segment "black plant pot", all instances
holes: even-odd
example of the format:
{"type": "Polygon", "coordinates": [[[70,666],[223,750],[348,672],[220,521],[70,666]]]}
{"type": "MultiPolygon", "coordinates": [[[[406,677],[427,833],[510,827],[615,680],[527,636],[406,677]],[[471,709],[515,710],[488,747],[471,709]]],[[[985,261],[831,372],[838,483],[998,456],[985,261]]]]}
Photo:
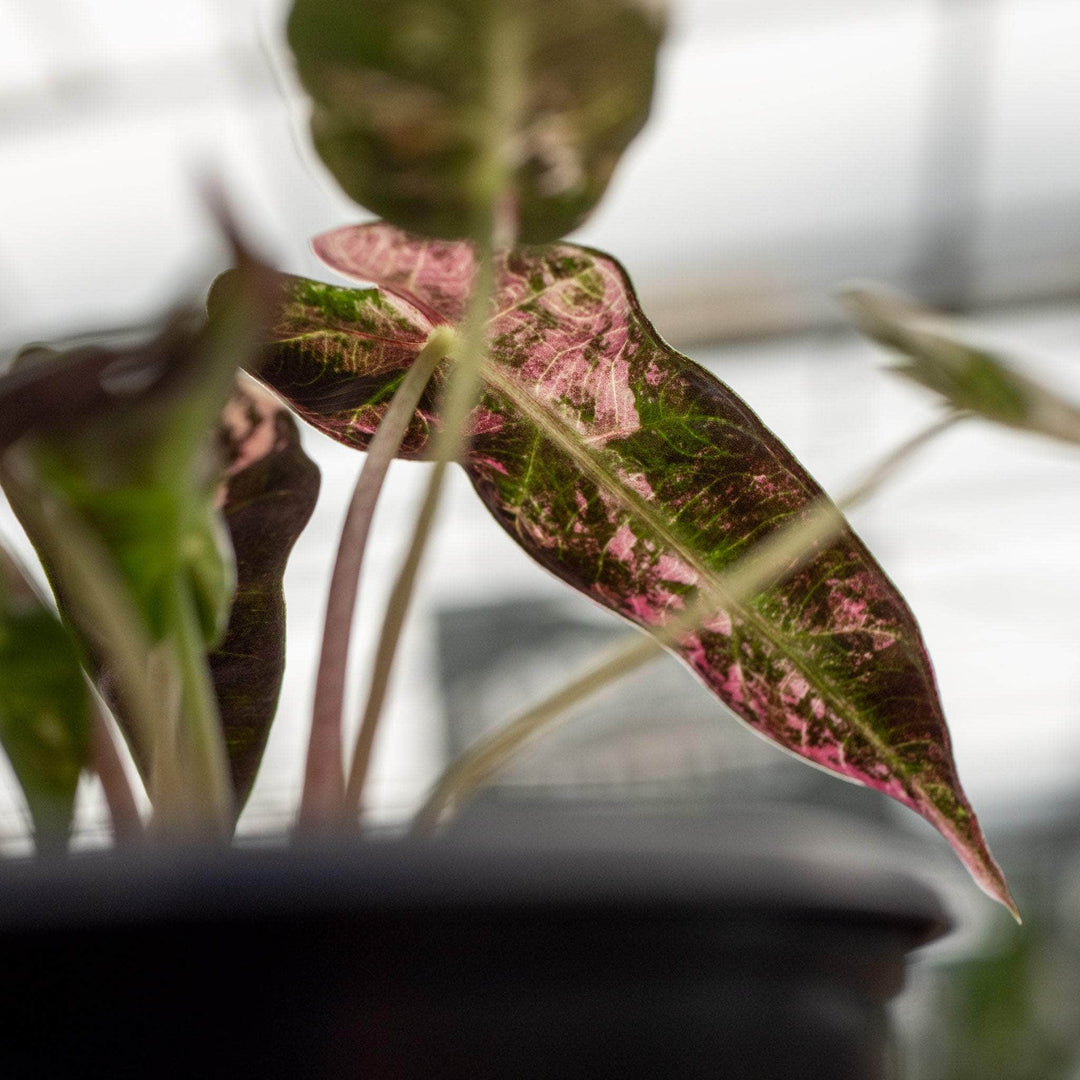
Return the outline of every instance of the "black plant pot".
{"type": "Polygon", "coordinates": [[[885,871],[843,870],[798,842],[764,844],[743,821],[705,849],[668,824],[652,828],[561,829],[558,839],[507,841],[505,831],[485,829],[435,843],[372,841],[329,846],[84,856],[52,864],[21,862],[0,866],[0,1075],[7,1077],[223,1077],[393,1080],[719,1077],[851,1080],[889,1076],[885,1004],[902,985],[906,952],[943,932],[946,921],[934,895],[909,877],[885,871]]]}

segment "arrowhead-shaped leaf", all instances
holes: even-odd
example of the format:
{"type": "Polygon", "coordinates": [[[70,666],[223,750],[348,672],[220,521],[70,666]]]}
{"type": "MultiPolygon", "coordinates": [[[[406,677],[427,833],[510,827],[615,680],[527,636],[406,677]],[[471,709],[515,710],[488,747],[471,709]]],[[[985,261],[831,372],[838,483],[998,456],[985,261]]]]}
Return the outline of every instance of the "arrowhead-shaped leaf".
{"type": "Polygon", "coordinates": [[[90,755],[91,703],[76,648],[67,630],[29,584],[25,575],[9,554],[0,547],[0,739],[25,796],[34,826],[35,841],[39,848],[62,846],[66,841],[73,816],[77,783],[90,755]]]}
{"type": "Polygon", "coordinates": [[[579,225],[603,194],[619,156],[647,119],[662,27],[656,4],[632,0],[430,0],[408,4],[395,0],[295,0],[287,31],[301,80],[315,101],[311,126],[317,151],[347,194],[385,219],[428,236],[477,237],[487,224],[481,218],[498,192],[487,191],[491,160],[503,157],[510,167],[510,192],[522,240],[535,243],[556,239],[579,225]]]}
{"type": "MultiPolygon", "coordinates": [[[[623,269],[607,255],[567,244],[512,250],[498,262],[483,398],[472,414],[466,471],[490,512],[527,553],[573,587],[648,631],[661,626],[704,591],[724,592],[719,576],[760,539],[803,516],[823,492],[792,456],[729,387],[663,343],[642,313],[623,269]]],[[[718,613],[700,631],[686,635],[675,649],[712,691],[752,728],[816,765],[889,794],[921,814],[941,831],[984,889],[1011,907],[1008,892],[959,783],[934,677],[917,624],[900,595],[858,539],[848,530],[805,566],[749,603],[718,613]]],[[[415,239],[383,224],[338,230],[316,240],[316,251],[337,270],[383,286],[386,296],[283,278],[281,315],[261,375],[316,426],[350,445],[365,446],[398,377],[433,322],[459,318],[474,269],[469,245],[415,239]]],[[[422,456],[434,417],[429,401],[418,410],[409,454],[422,456]]]]}
{"type": "Polygon", "coordinates": [[[236,557],[237,587],[224,640],[208,657],[220,711],[238,812],[250,794],[276,710],[285,664],[285,603],[282,583],[288,555],[314,510],[320,483],[319,468],[304,454],[294,418],[270,393],[252,383],[238,387],[224,413],[222,432],[228,469],[218,497],[236,557]]]}

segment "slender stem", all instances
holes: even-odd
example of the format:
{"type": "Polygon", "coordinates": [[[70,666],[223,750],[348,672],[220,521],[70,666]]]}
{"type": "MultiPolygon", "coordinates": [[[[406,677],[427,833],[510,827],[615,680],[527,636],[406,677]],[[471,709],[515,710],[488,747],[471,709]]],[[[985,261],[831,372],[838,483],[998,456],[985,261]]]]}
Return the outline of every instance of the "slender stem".
{"type": "Polygon", "coordinates": [[[191,811],[185,783],[185,758],[181,748],[182,681],[176,652],[168,642],[160,642],[150,649],[146,657],[146,672],[157,691],[157,713],[152,753],[147,770],[149,778],[148,788],[152,809],[147,831],[156,838],[173,836],[181,839],[189,828],[191,811]]]}
{"type": "Polygon", "coordinates": [[[145,834],[141,818],[127,774],[124,768],[106,711],[95,690],[91,689],[92,704],[91,767],[100,780],[110,815],[114,839],[118,845],[138,844],[144,840],[145,834]]]}
{"type": "MultiPolygon", "coordinates": [[[[480,739],[445,770],[414,819],[413,832],[431,833],[482,786],[526,743],[551,727],[575,705],[653,659],[708,620],[718,610],[714,598],[703,591],[696,601],[661,627],[651,629],[647,638],[636,632],[629,635],[577,677],[503,727],[480,739]]],[[[840,509],[849,509],[874,493],[913,452],[969,414],[952,412],[914,435],[885,457],[834,505],[826,498],[819,499],[800,520],[769,535],[721,577],[721,589],[729,605],[738,607],[814,558],[823,546],[837,537],[846,526],[840,509]]]]}
{"type": "Polygon", "coordinates": [[[842,510],[850,509],[876,492],[906,460],[923,446],[961,421],[972,418],[974,414],[970,412],[950,410],[903,442],[882,458],[852,487],[836,503],[842,510]]]}
{"type": "Polygon", "coordinates": [[[526,743],[543,731],[548,730],[576,704],[601,688],[659,657],[664,650],[659,640],[653,637],[636,634],[632,638],[610,649],[584,672],[534,707],[479,741],[457,759],[441,776],[413,821],[412,831],[417,834],[430,834],[494,775],[526,743]]]}
{"type": "Polygon", "coordinates": [[[327,599],[321,651],[316,683],[304,783],[298,823],[301,828],[325,826],[342,820],[345,790],[343,763],[342,717],[353,616],[357,600],[361,570],[375,508],[391,461],[400,447],[422,395],[434,371],[453,346],[454,334],[449,327],[436,327],[399,385],[371,442],[344,520],[327,599]]]}
{"type": "Polygon", "coordinates": [[[205,645],[193,599],[185,583],[179,577],[173,587],[172,644],[178,661],[182,690],[182,718],[181,753],[188,757],[185,778],[189,787],[188,802],[192,813],[192,824],[198,832],[214,838],[227,839],[234,825],[234,800],[218,705],[207,661],[205,645]]]}
{"type": "Polygon", "coordinates": [[[371,684],[359,727],[345,794],[345,812],[350,820],[356,820],[363,788],[369,771],[372,749],[393,666],[393,662],[420,566],[442,495],[446,471],[450,463],[460,457],[465,445],[465,427],[478,393],[483,364],[486,357],[486,326],[494,279],[493,253],[489,244],[478,251],[478,265],[472,293],[460,336],[461,354],[450,382],[442,412],[443,424],[435,445],[436,461],[425,491],[407,553],[391,594],[377,646],[371,684]]]}
{"type": "Polygon", "coordinates": [[[466,423],[479,394],[487,351],[486,329],[494,287],[494,250],[508,248],[516,241],[517,215],[511,181],[517,150],[514,136],[521,120],[525,98],[523,80],[527,44],[522,23],[512,15],[497,10],[491,26],[485,75],[487,82],[485,108],[479,111],[479,150],[472,163],[471,179],[470,233],[476,241],[477,268],[468,307],[462,324],[460,352],[442,409],[442,425],[435,447],[436,462],[425,492],[405,561],[393,588],[379,640],[368,698],[360,724],[345,794],[346,812],[352,821],[357,818],[376,733],[398,643],[419,568],[441,498],[447,466],[461,457],[466,443],[466,423]]]}

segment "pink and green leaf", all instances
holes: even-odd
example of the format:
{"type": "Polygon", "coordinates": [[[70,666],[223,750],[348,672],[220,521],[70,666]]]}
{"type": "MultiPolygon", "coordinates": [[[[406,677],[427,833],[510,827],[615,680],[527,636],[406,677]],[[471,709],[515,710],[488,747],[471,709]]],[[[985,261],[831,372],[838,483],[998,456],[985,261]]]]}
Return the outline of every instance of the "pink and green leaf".
{"type": "MultiPolygon", "coordinates": [[[[431,324],[425,316],[407,303],[373,289],[353,290],[280,274],[277,321],[274,326],[274,339],[282,346],[261,358],[270,368],[259,376],[281,394],[305,420],[339,442],[364,450],[373,435],[398,383],[424,345],[431,324]]],[[[420,454],[427,441],[435,407],[430,395],[424,398],[402,446],[405,457],[420,454]]],[[[207,302],[212,315],[230,306],[239,280],[233,270],[216,280],[207,302]]]]}
{"type": "MultiPolygon", "coordinates": [[[[566,243],[507,252],[499,258],[483,396],[471,417],[466,471],[491,514],[530,556],[583,594],[648,631],[661,627],[700,595],[723,595],[723,574],[762,537],[805,516],[822,490],[750,409],[723,382],[664,344],[641,311],[625,273],[610,256],[566,243]]],[[[915,619],[894,586],[854,534],[847,530],[805,566],[749,602],[720,612],[698,631],[684,635],[675,650],[719,699],[752,728],[808,761],[908,804],[941,831],[984,889],[1011,908],[1008,892],[959,782],[931,666],[915,619]]],[[[408,323],[408,331],[371,341],[368,294],[329,287],[324,309],[312,304],[311,284],[283,278],[281,310],[260,375],[320,428],[352,446],[365,446],[392,387],[434,323],[459,318],[473,273],[472,250],[467,244],[417,240],[383,224],[343,229],[316,240],[316,248],[339,271],[384,288],[383,302],[408,323]],[[352,325],[341,318],[347,294],[365,308],[352,325]]],[[[417,412],[408,454],[422,457],[437,419],[434,394],[417,412]]]]}
{"type": "Polygon", "coordinates": [[[492,203],[509,194],[521,238],[531,243],[557,239],[579,225],[601,198],[621,154],[646,121],[650,106],[656,57],[663,29],[658,5],[629,0],[429,0],[422,4],[404,4],[396,0],[294,0],[287,33],[300,79],[313,99],[311,126],[316,150],[347,195],[382,217],[424,235],[477,238],[490,234],[492,203]],[[506,192],[490,190],[492,177],[506,171],[506,192]]]}

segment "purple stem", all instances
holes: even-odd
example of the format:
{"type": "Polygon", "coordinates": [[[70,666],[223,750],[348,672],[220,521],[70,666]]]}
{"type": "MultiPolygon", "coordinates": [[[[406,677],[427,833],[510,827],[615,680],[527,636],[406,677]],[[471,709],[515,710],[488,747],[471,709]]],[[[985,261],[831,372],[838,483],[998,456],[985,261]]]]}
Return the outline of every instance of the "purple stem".
{"type": "Polygon", "coordinates": [[[355,487],[343,526],[329,588],[298,826],[303,831],[340,824],[344,821],[345,795],[342,719],[352,621],[358,595],[360,575],[374,511],[391,461],[398,451],[422,395],[438,364],[445,358],[453,342],[453,331],[447,327],[437,327],[403,378],[368,449],[367,455],[355,487]]]}

